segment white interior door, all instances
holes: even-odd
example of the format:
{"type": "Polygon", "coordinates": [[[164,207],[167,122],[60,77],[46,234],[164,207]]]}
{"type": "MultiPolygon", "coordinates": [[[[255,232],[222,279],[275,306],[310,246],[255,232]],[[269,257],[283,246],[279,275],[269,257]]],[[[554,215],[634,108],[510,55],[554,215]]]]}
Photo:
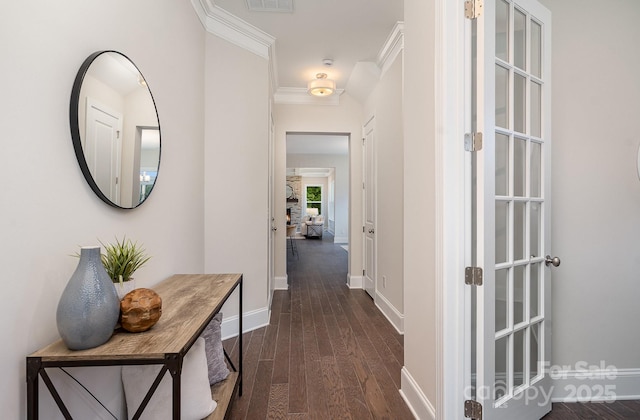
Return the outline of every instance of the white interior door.
{"type": "Polygon", "coordinates": [[[483,285],[477,287],[477,367],[476,400],[482,403],[483,419],[539,419],[551,409],[549,378],[543,367],[550,359],[551,319],[550,268],[546,267],[545,254],[550,253],[551,141],[550,101],[551,95],[551,16],[549,11],[534,0],[485,0],[483,13],[477,20],[477,130],[484,135],[483,149],[477,153],[477,261],[484,270],[483,285]]]}
{"type": "Polygon", "coordinates": [[[375,237],[376,219],[375,157],[375,153],[374,120],[372,119],[365,125],[363,146],[364,150],[364,160],[363,164],[364,174],[364,258],[364,264],[363,281],[366,292],[375,299],[376,281],[376,241],[375,237]]]}
{"type": "Polygon", "coordinates": [[[86,122],[86,132],[84,148],[85,158],[89,169],[96,183],[104,195],[113,203],[120,205],[120,183],[121,149],[122,115],[103,106],[87,97],[86,122]]]}

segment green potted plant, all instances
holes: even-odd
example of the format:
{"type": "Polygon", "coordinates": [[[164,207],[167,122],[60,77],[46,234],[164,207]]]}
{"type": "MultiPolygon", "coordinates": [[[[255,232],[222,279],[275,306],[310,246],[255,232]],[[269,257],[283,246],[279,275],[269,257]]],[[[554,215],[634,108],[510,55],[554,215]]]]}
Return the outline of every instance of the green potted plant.
{"type": "Polygon", "coordinates": [[[137,270],[143,266],[151,257],[147,255],[145,249],[136,242],[133,242],[125,237],[120,241],[116,236],[115,243],[104,244],[101,240],[100,242],[104,249],[104,253],[101,254],[102,263],[115,286],[121,300],[126,293],[135,288],[132,275],[137,270]]]}

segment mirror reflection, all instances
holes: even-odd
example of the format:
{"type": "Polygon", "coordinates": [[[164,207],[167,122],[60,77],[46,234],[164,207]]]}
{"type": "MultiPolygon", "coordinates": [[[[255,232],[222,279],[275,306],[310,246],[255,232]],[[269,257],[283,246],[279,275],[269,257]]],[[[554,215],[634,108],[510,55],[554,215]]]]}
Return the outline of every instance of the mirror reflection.
{"type": "Polygon", "coordinates": [[[104,201],[113,206],[121,208],[135,208],[145,201],[155,185],[160,163],[160,127],[153,98],[144,78],[135,65],[124,55],[115,51],[102,51],[93,54],[86,59],[77,75],[72,94],[70,116],[72,135],[76,156],[87,181],[95,193],[104,201]]]}

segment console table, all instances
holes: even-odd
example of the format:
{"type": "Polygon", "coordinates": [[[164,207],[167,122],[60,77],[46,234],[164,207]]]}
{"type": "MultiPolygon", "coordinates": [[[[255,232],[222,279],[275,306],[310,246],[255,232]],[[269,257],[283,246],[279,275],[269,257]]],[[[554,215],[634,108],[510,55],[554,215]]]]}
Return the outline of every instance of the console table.
{"type": "MultiPolygon", "coordinates": [[[[75,351],[70,350],[59,340],[28,356],[26,361],[27,367],[27,419],[38,419],[38,377],[42,379],[66,419],[71,419],[71,415],[56,390],[46,371],[47,368],[86,366],[140,365],[154,364],[163,366],[157,378],[139,408],[128,408],[136,410],[136,419],[142,413],[164,374],[168,371],[172,378],[173,399],[172,410],[174,419],[180,419],[180,403],[182,362],[185,355],[211,320],[220,310],[233,291],[238,288],[239,313],[242,314],[242,274],[205,274],[201,275],[179,274],[171,277],[153,287],[162,299],[162,316],[150,330],[139,333],[131,333],[120,329],[116,330],[108,342],[92,349],[75,351]]],[[[239,316],[238,365],[223,382],[212,386],[212,395],[218,404],[217,408],[206,420],[211,420],[226,417],[236,390],[242,396],[242,316],[239,316]]]]}

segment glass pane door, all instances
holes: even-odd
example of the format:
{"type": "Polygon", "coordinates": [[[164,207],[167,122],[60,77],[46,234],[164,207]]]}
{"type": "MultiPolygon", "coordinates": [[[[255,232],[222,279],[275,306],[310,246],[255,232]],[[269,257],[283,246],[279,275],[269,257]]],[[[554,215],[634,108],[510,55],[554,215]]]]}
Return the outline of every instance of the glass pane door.
{"type": "Polygon", "coordinates": [[[548,271],[544,264],[544,251],[549,248],[550,148],[550,115],[548,111],[550,94],[550,13],[535,0],[492,0],[485,2],[484,13],[478,20],[478,129],[484,133],[485,146],[478,156],[478,261],[484,265],[484,285],[478,288],[478,314],[477,399],[481,401],[487,419],[538,419],[550,410],[550,402],[544,399],[550,384],[544,372],[544,361],[549,359],[549,313],[550,301],[548,271]]]}

